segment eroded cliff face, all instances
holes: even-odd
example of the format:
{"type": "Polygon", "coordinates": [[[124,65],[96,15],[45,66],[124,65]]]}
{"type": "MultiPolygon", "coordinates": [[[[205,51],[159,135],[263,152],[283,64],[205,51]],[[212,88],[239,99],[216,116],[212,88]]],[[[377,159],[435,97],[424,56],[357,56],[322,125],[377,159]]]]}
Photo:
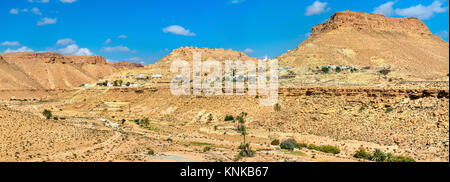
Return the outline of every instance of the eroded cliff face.
{"type": "Polygon", "coordinates": [[[312,33],[310,37],[304,41],[296,48],[278,57],[280,66],[293,66],[305,70],[313,69],[325,65],[345,65],[349,66],[378,68],[385,67],[391,68],[392,74],[400,78],[414,80],[439,80],[446,76],[449,72],[449,44],[437,36],[432,34],[426,25],[418,19],[413,17],[403,18],[392,18],[377,14],[364,13],[358,12],[345,11],[334,14],[326,23],[320,24],[312,28],[312,33]]]}
{"type": "Polygon", "coordinates": [[[65,89],[79,86],[86,83],[91,83],[107,76],[111,75],[119,70],[142,66],[139,64],[116,63],[110,64],[106,62],[105,58],[98,56],[79,56],[63,55],[56,53],[49,52],[43,53],[33,53],[21,52],[19,53],[0,53],[0,90],[43,89],[65,89]]]}
{"type": "Polygon", "coordinates": [[[431,31],[428,28],[422,21],[415,17],[398,18],[386,17],[380,14],[357,12],[345,11],[335,13],[327,22],[318,25],[312,28],[312,34],[317,34],[322,33],[333,30],[340,29],[349,29],[362,30],[382,32],[392,32],[413,34],[426,35],[432,35],[431,31]]]}

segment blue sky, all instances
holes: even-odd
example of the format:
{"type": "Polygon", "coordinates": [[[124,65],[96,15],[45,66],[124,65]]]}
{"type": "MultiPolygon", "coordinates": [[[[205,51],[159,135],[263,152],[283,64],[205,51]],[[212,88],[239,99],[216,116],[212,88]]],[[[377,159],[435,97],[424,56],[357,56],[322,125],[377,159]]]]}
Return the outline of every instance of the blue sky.
{"type": "Polygon", "coordinates": [[[147,64],[153,63],[171,52],[170,50],[185,46],[233,49],[245,52],[251,56],[258,57],[268,56],[273,57],[279,56],[288,50],[293,49],[306,39],[312,27],[327,20],[334,12],[348,10],[366,12],[375,12],[395,17],[415,16],[421,18],[434,34],[441,36],[444,40],[448,41],[449,21],[448,1],[444,0],[365,0],[319,0],[179,0],[0,0],[0,21],[2,25],[0,36],[0,52],[30,51],[39,52],[51,51],[65,54],[80,55],[101,55],[111,61],[120,61],[139,62],[147,64]]]}

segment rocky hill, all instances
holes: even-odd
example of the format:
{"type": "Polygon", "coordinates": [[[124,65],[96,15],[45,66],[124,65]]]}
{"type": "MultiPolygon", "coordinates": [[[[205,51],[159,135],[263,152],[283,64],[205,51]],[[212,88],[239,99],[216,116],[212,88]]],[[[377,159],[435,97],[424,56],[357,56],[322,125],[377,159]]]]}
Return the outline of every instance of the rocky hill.
{"type": "Polygon", "coordinates": [[[109,63],[101,56],[76,56],[64,55],[48,52],[50,53],[0,53],[0,89],[4,90],[37,89],[62,89],[80,86],[81,84],[93,82],[99,79],[110,75],[122,69],[140,66],[135,64],[109,63]]]}
{"type": "Polygon", "coordinates": [[[312,28],[310,37],[299,45],[296,49],[289,51],[278,58],[280,66],[290,66],[301,67],[305,69],[326,65],[345,65],[350,66],[378,68],[384,67],[392,69],[394,72],[407,78],[422,80],[425,79],[438,79],[446,76],[449,71],[449,43],[437,36],[432,34],[426,25],[421,21],[414,17],[402,18],[392,18],[377,14],[346,11],[336,13],[326,22],[318,25],[312,28]]]}
{"type": "Polygon", "coordinates": [[[180,47],[182,48],[175,49],[167,56],[164,57],[153,66],[159,67],[170,67],[171,62],[177,59],[183,60],[192,63],[193,59],[193,53],[197,52],[201,54],[202,61],[205,61],[209,59],[214,59],[221,62],[225,62],[226,60],[230,60],[234,61],[238,59],[242,61],[252,60],[256,60],[256,58],[250,57],[244,53],[230,49],[226,50],[221,48],[214,48],[212,49],[208,48],[186,47],[180,47]]]}

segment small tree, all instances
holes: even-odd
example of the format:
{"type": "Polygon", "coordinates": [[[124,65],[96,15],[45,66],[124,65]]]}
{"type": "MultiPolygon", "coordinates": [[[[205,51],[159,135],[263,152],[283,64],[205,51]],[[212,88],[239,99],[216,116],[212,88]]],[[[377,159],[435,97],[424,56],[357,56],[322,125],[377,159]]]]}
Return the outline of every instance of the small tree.
{"type": "Polygon", "coordinates": [[[44,117],[45,115],[46,119],[50,119],[52,116],[52,112],[49,110],[45,109],[42,113],[44,117]]]}
{"type": "Polygon", "coordinates": [[[296,143],[295,139],[289,138],[289,139],[282,141],[280,145],[280,148],[283,149],[292,150],[290,151],[294,150],[295,146],[296,148],[297,142],[296,143]]]}
{"type": "Polygon", "coordinates": [[[342,71],[342,68],[338,66],[338,68],[337,66],[335,70],[338,74],[339,73],[342,71]]]}
{"type": "Polygon", "coordinates": [[[322,72],[327,73],[329,73],[329,68],[327,67],[322,67],[322,72]]]}
{"type": "Polygon", "coordinates": [[[238,124],[237,131],[240,132],[243,137],[243,142],[239,147],[240,151],[239,155],[243,157],[251,157],[253,156],[255,152],[250,148],[250,144],[246,142],[246,136],[247,134],[245,124],[245,118],[248,114],[246,112],[242,112],[241,115],[237,116],[236,118],[238,122],[238,124]]]}

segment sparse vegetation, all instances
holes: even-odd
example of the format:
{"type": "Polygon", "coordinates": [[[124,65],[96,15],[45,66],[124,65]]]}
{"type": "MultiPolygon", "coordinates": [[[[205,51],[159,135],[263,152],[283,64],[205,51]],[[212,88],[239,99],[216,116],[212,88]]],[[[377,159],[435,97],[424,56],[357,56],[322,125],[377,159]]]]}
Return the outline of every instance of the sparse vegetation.
{"type": "Polygon", "coordinates": [[[155,151],[151,149],[150,148],[147,154],[150,155],[155,155],[155,151]]]}
{"type": "Polygon", "coordinates": [[[195,146],[208,146],[213,145],[209,143],[197,142],[191,142],[188,144],[195,146]]]}
{"type": "Polygon", "coordinates": [[[327,67],[322,67],[322,72],[325,73],[329,73],[329,68],[327,67]]]}
{"type": "Polygon", "coordinates": [[[46,119],[50,119],[52,116],[52,112],[50,110],[46,109],[42,112],[42,115],[46,117],[46,119]]]}
{"type": "Polygon", "coordinates": [[[371,156],[365,149],[361,147],[361,148],[357,150],[355,154],[353,156],[356,158],[364,159],[369,160],[371,160],[371,156]]]}
{"type": "Polygon", "coordinates": [[[203,152],[207,152],[211,150],[211,147],[207,146],[206,145],[203,149],[203,152]]]}
{"type": "Polygon", "coordinates": [[[297,143],[295,147],[300,149],[305,148],[306,148],[309,146],[305,143],[297,143]]]}
{"type": "Polygon", "coordinates": [[[245,125],[245,118],[248,114],[245,112],[243,112],[238,116],[236,118],[238,121],[238,125],[237,130],[243,137],[243,143],[237,148],[240,149],[239,156],[244,157],[253,157],[255,152],[256,151],[251,150],[250,145],[250,144],[246,142],[246,137],[247,133],[245,125]]]}
{"type": "Polygon", "coordinates": [[[313,144],[309,144],[307,148],[313,150],[315,150],[327,153],[338,154],[340,153],[340,149],[337,147],[329,145],[324,145],[318,146],[313,144]]]}
{"type": "Polygon", "coordinates": [[[276,103],[273,107],[274,111],[278,112],[282,109],[281,108],[280,104],[276,103]]]}
{"type": "Polygon", "coordinates": [[[359,111],[360,113],[366,109],[367,109],[367,105],[363,104],[365,105],[361,105],[359,109],[359,111]]]}
{"type": "Polygon", "coordinates": [[[370,154],[363,148],[359,148],[361,149],[357,150],[353,157],[363,159],[369,160],[377,162],[414,162],[416,161],[412,158],[398,155],[394,155],[391,153],[386,154],[379,149],[374,149],[376,150],[372,153],[374,154],[370,154]]]}
{"type": "Polygon", "coordinates": [[[233,121],[234,119],[235,118],[231,115],[226,115],[224,121],[233,121]]]}
{"type": "Polygon", "coordinates": [[[296,143],[295,139],[290,138],[288,139],[287,139],[281,142],[280,147],[282,149],[290,150],[290,151],[294,150],[295,146],[296,148],[297,142],[296,143]]]}
{"type": "Polygon", "coordinates": [[[242,144],[237,148],[240,149],[239,156],[242,157],[253,157],[255,153],[255,151],[253,150],[251,150],[250,145],[249,143],[245,143],[247,144],[242,144]]]}
{"type": "Polygon", "coordinates": [[[378,162],[382,162],[386,160],[387,157],[386,154],[379,149],[375,149],[375,150],[371,157],[371,160],[378,162]]]}
{"type": "Polygon", "coordinates": [[[272,145],[280,145],[280,140],[276,139],[272,141],[271,144],[272,145]]]}

